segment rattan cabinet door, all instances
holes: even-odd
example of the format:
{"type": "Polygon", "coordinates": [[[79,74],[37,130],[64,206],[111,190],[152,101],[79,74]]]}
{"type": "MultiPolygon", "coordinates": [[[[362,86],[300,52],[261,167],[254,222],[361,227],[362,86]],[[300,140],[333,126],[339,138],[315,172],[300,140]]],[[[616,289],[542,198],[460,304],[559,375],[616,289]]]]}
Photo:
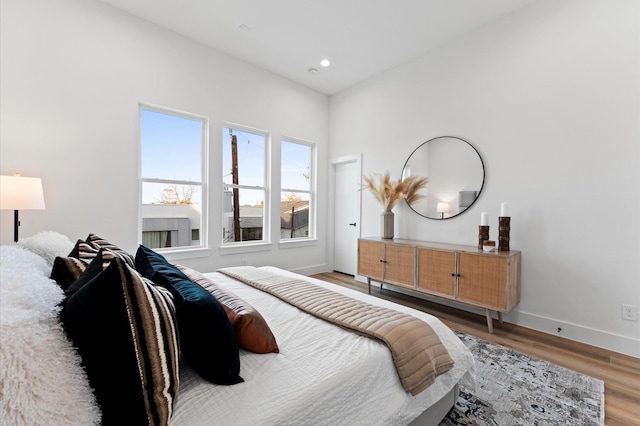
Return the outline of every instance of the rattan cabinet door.
{"type": "Polygon", "coordinates": [[[437,250],[422,248],[418,248],[418,289],[425,292],[432,293],[450,298],[455,298],[456,268],[456,251],[451,251],[437,250]]]}
{"type": "Polygon", "coordinates": [[[504,257],[494,257],[486,255],[481,255],[465,253],[458,253],[459,258],[458,271],[459,275],[458,280],[458,300],[480,305],[489,309],[500,311],[506,311],[506,300],[507,262],[504,257]]]}
{"type": "Polygon", "coordinates": [[[416,247],[397,244],[385,244],[385,261],[384,280],[390,282],[413,288],[415,287],[416,247]]]}
{"type": "Polygon", "coordinates": [[[359,274],[373,279],[382,280],[384,271],[384,243],[375,241],[358,240],[358,272],[359,274]]]}

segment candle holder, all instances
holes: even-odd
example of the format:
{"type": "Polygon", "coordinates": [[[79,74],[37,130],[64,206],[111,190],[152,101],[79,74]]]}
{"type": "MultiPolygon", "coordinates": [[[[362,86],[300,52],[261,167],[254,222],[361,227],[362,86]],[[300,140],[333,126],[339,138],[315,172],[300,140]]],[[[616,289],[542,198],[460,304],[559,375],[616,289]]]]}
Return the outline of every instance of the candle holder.
{"type": "Polygon", "coordinates": [[[479,228],[478,244],[478,248],[482,250],[483,248],[483,244],[485,240],[489,240],[489,228],[488,224],[487,226],[480,225],[479,228]]]}
{"type": "Polygon", "coordinates": [[[504,217],[500,216],[499,219],[499,230],[498,247],[498,251],[510,251],[509,242],[510,244],[510,217],[504,217]]]}

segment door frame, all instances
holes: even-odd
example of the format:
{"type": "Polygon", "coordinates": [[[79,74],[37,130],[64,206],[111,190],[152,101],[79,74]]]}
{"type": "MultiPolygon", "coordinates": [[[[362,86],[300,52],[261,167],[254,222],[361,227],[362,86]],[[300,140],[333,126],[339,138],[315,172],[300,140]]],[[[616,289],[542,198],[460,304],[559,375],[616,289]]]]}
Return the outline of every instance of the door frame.
{"type": "MultiPolygon", "coordinates": [[[[330,257],[329,262],[330,270],[334,271],[335,241],[335,233],[336,193],[336,166],[349,163],[355,163],[358,177],[358,184],[362,187],[362,161],[363,153],[357,154],[338,157],[330,161],[331,167],[331,176],[329,188],[329,200],[331,200],[332,212],[329,218],[329,229],[331,230],[328,236],[330,257]]],[[[357,200],[357,219],[358,223],[357,230],[357,237],[361,239],[362,235],[361,227],[362,221],[362,191],[360,191],[357,200]]],[[[355,277],[357,277],[357,263],[356,266],[356,272],[355,277]]]]}

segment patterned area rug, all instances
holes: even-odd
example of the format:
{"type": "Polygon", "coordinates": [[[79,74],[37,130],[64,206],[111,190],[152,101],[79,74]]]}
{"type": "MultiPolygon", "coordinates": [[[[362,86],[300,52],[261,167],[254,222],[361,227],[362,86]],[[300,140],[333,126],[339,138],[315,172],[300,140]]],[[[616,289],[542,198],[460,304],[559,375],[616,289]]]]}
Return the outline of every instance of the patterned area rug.
{"type": "Polygon", "coordinates": [[[473,353],[476,364],[476,374],[477,388],[473,390],[461,389],[455,406],[441,423],[441,426],[460,425],[491,426],[524,425],[580,425],[604,425],[604,382],[602,381],[504,347],[461,333],[455,332],[473,353]]]}

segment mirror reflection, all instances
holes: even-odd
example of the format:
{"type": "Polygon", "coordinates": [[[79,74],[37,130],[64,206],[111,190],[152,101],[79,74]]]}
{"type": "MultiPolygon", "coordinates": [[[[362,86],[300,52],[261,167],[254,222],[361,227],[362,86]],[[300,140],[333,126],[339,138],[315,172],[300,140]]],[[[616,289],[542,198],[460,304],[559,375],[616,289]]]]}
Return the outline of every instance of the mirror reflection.
{"type": "Polygon", "coordinates": [[[406,162],[402,172],[403,178],[413,175],[428,177],[427,187],[422,190],[424,197],[409,206],[420,215],[432,219],[450,219],[469,209],[477,199],[484,185],[485,173],[483,161],[477,150],[468,142],[460,138],[448,136],[442,136],[428,140],[415,149],[406,162]]]}

